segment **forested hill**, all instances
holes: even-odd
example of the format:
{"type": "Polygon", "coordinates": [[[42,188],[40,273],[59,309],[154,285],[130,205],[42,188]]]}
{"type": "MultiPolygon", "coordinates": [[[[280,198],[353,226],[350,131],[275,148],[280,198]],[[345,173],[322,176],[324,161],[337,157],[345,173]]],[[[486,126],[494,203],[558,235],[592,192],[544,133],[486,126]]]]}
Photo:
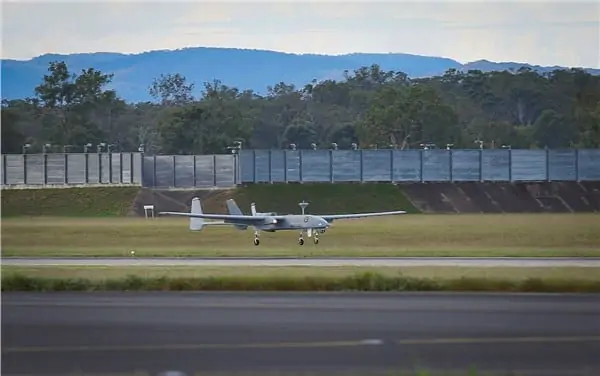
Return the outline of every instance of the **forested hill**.
{"type": "MultiPolygon", "coordinates": [[[[41,76],[45,73],[48,63],[52,61],[64,61],[74,73],[90,67],[101,71],[114,73],[114,77],[109,88],[117,91],[123,99],[129,102],[147,101],[151,99],[146,89],[149,82],[160,74],[179,73],[198,85],[217,78],[227,85],[237,87],[241,90],[252,90],[259,94],[266,94],[266,86],[281,81],[301,87],[313,80],[342,79],[345,70],[352,71],[362,66],[378,65],[384,70],[402,71],[412,78],[440,75],[449,69],[464,70],[477,69],[484,72],[518,69],[523,65],[540,72],[548,72],[561,67],[544,67],[513,63],[497,63],[484,60],[469,63],[464,65],[452,59],[404,54],[373,54],[359,53],[336,56],[318,55],[298,55],[271,51],[225,48],[207,48],[200,47],[176,50],[154,51],[136,54],[102,53],[62,55],[48,54],[26,61],[2,60],[2,99],[20,99],[34,95],[33,91],[41,76]]],[[[586,69],[587,73],[600,74],[600,69],[586,69]]]]}
{"type": "MultiPolygon", "coordinates": [[[[419,148],[422,143],[435,143],[438,147],[473,148],[480,139],[486,148],[510,145],[514,148],[600,147],[600,78],[578,69],[558,70],[542,74],[525,67],[515,72],[485,72],[474,70],[464,72],[453,69],[434,77],[411,79],[405,72],[386,70],[375,64],[344,74],[341,80],[328,80],[295,86],[281,79],[269,86],[265,95],[225,85],[216,78],[197,85],[191,82],[182,74],[159,75],[147,85],[146,91],[156,101],[132,104],[123,100],[120,92],[109,90],[113,72],[90,68],[76,72],[63,62],[50,62],[38,78],[35,96],[24,100],[2,101],[2,152],[19,153],[24,142],[31,143],[30,152],[40,152],[44,143],[58,145],[55,151],[62,151],[62,145],[72,145],[71,151],[82,151],[85,144],[105,142],[116,146],[112,150],[135,151],[144,143],[146,152],[188,154],[224,153],[233,142],[241,139],[244,148],[282,148],[294,143],[300,148],[309,148],[313,142],[328,149],[333,141],[341,148],[348,148],[354,141],[364,148],[377,147],[419,148]]],[[[242,72],[251,77],[252,68],[242,72]]]]}

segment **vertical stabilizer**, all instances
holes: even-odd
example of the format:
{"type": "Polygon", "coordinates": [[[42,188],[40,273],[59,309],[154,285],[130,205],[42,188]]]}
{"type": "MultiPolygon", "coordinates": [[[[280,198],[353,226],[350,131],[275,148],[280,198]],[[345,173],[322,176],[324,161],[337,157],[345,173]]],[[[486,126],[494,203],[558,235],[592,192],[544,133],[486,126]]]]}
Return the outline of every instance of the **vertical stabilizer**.
{"type": "Polygon", "coordinates": [[[256,205],[255,203],[251,203],[251,212],[252,216],[256,216],[257,212],[256,209],[256,205]]]}
{"type": "MultiPolygon", "coordinates": [[[[227,207],[229,215],[243,215],[243,213],[237,204],[234,199],[228,199],[226,202],[227,207]]],[[[241,230],[245,230],[249,227],[248,226],[243,224],[235,224],[233,225],[236,229],[241,230]]]]}
{"type": "MultiPolygon", "coordinates": [[[[190,230],[193,231],[201,231],[204,226],[204,220],[205,219],[201,218],[190,217],[190,230]]],[[[203,213],[200,200],[197,196],[192,199],[191,210],[191,214],[203,214],[203,213]]]]}

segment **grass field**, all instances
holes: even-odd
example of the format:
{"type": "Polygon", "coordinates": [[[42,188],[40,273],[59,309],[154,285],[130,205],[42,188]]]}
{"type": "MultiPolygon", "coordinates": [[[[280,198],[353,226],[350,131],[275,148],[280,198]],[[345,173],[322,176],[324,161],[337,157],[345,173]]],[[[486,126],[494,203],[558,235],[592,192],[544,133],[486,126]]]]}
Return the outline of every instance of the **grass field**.
{"type": "Polygon", "coordinates": [[[1,193],[2,205],[2,218],[25,216],[42,216],[47,215],[73,217],[110,217],[127,215],[140,188],[134,187],[102,187],[68,188],[26,189],[3,189],[1,193]]]}
{"type": "Polygon", "coordinates": [[[152,220],[133,218],[14,218],[2,220],[2,256],[129,256],[132,250],[137,257],[154,256],[408,256],[600,256],[600,214],[578,214],[426,215],[419,214],[392,217],[334,222],[333,227],[322,236],[319,246],[308,242],[302,247],[297,244],[298,232],[261,233],[261,245],[256,247],[252,245],[253,231],[238,231],[228,227],[207,228],[201,232],[189,232],[187,219],[177,218],[159,218],[152,220]]]}

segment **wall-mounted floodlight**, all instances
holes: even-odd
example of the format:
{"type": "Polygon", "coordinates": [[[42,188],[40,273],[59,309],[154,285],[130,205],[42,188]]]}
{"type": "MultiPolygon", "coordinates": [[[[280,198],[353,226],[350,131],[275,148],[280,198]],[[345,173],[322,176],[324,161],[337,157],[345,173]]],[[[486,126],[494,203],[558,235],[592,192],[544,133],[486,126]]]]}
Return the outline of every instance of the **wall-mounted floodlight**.
{"type": "Polygon", "coordinates": [[[446,150],[450,150],[454,145],[454,144],[453,144],[450,143],[446,144],[446,150]]]}
{"type": "Polygon", "coordinates": [[[436,148],[436,144],[432,143],[421,143],[420,146],[425,150],[433,149],[436,148]]]}
{"type": "Polygon", "coordinates": [[[22,153],[25,154],[27,153],[27,151],[31,146],[28,142],[26,145],[25,143],[22,147],[22,153]]]}
{"type": "Polygon", "coordinates": [[[313,142],[312,144],[311,142],[311,147],[313,150],[317,150],[317,144],[313,142]]]}
{"type": "Polygon", "coordinates": [[[42,146],[42,150],[44,154],[47,153],[47,149],[51,148],[52,145],[48,143],[43,145],[42,146]]]}
{"type": "Polygon", "coordinates": [[[228,150],[233,154],[239,153],[239,152],[242,148],[242,141],[237,140],[239,141],[234,141],[233,144],[235,146],[227,146],[227,150],[228,150]]]}
{"type": "Polygon", "coordinates": [[[89,148],[93,147],[92,146],[92,144],[90,143],[88,143],[83,146],[84,148],[84,153],[87,153],[89,148]]]}
{"type": "Polygon", "coordinates": [[[479,148],[482,149],[484,148],[484,143],[483,141],[478,139],[479,140],[475,140],[474,143],[479,144],[479,148]]]}
{"type": "Polygon", "coordinates": [[[338,150],[338,144],[334,142],[330,144],[332,145],[331,146],[333,150],[338,150]]]}
{"type": "Polygon", "coordinates": [[[97,151],[99,154],[100,152],[101,154],[102,148],[106,146],[106,143],[102,142],[103,143],[99,143],[97,146],[97,151]]]}
{"type": "Polygon", "coordinates": [[[139,145],[138,150],[139,152],[143,153],[145,149],[145,143],[144,145],[143,143],[139,145]]]}
{"type": "Polygon", "coordinates": [[[295,143],[293,143],[289,145],[291,150],[296,150],[297,147],[295,143]]]}
{"type": "Polygon", "coordinates": [[[357,143],[353,143],[352,142],[351,147],[353,150],[357,150],[358,148],[358,147],[357,143]]]}
{"type": "Polygon", "coordinates": [[[505,149],[509,149],[509,150],[511,149],[511,145],[502,145],[501,148],[505,149]]]}

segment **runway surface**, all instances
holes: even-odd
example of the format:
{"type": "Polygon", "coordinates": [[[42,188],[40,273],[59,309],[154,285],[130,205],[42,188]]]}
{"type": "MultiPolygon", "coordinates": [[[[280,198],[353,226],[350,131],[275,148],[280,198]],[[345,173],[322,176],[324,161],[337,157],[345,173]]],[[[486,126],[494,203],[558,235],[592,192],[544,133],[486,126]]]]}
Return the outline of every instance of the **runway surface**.
{"type": "Polygon", "coordinates": [[[395,267],[418,266],[457,266],[488,267],[492,266],[505,267],[560,267],[564,266],[577,267],[600,267],[600,257],[587,257],[583,258],[571,257],[564,258],[556,257],[540,258],[518,257],[502,257],[480,258],[458,257],[402,257],[374,258],[370,257],[348,258],[231,258],[224,257],[206,258],[155,258],[117,257],[111,258],[93,257],[59,258],[21,258],[11,257],[2,259],[2,264],[7,265],[32,266],[141,266],[279,266],[390,266],[395,267]]]}
{"type": "Polygon", "coordinates": [[[357,375],[359,371],[408,370],[423,368],[430,370],[466,370],[473,366],[479,371],[512,371],[525,375],[600,375],[600,295],[532,294],[344,293],[99,293],[2,293],[2,375],[82,374],[91,375],[142,371],[154,376],[168,370],[179,371],[191,376],[196,372],[253,372],[257,375],[267,371],[287,372],[352,371],[357,375]]]}

